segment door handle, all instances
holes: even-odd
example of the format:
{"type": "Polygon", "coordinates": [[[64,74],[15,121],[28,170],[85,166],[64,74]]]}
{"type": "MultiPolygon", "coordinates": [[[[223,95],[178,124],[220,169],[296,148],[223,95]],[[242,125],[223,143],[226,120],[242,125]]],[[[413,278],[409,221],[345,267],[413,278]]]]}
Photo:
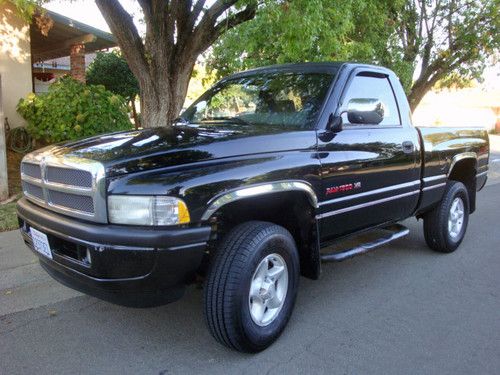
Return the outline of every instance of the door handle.
{"type": "Polygon", "coordinates": [[[404,141],[402,144],[404,154],[405,153],[413,153],[414,149],[414,145],[412,141],[404,141]]]}

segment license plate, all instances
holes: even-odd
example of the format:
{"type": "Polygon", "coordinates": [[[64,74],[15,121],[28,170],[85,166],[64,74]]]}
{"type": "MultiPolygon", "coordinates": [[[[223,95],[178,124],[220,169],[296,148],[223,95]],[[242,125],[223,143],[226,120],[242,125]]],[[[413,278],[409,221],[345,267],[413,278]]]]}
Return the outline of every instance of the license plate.
{"type": "Polygon", "coordinates": [[[34,249],[41,254],[51,259],[53,259],[52,254],[48,240],[47,235],[33,228],[30,228],[30,231],[33,243],[34,249]]]}

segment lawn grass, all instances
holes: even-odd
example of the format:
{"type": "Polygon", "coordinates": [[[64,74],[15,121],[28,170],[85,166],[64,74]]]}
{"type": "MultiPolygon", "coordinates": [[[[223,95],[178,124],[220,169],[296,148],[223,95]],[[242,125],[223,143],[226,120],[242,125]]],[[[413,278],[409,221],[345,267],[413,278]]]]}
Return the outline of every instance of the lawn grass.
{"type": "Polygon", "coordinates": [[[20,165],[23,155],[7,149],[7,159],[8,181],[9,193],[11,197],[17,196],[13,201],[5,204],[0,203],[0,232],[18,229],[18,222],[15,208],[17,199],[21,197],[21,192],[20,165]]]}
{"type": "Polygon", "coordinates": [[[16,201],[5,204],[0,204],[0,232],[6,231],[13,230],[18,228],[18,222],[15,209],[16,205],[16,201]]]}

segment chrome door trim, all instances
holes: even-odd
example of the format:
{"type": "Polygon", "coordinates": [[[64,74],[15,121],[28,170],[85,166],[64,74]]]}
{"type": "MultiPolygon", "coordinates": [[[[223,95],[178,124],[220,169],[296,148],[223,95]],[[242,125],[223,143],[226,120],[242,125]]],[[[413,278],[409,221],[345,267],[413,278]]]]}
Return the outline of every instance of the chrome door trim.
{"type": "Polygon", "coordinates": [[[427,191],[437,188],[444,187],[446,185],[446,181],[445,183],[442,183],[426,187],[423,188],[423,191],[427,191]]]}
{"type": "Polygon", "coordinates": [[[420,185],[420,180],[415,180],[410,182],[396,185],[392,185],[387,187],[376,189],[351,195],[346,196],[325,201],[319,203],[319,206],[327,205],[328,204],[332,204],[344,201],[363,197],[377,194],[409,187],[412,187],[416,185],[420,185]]]}
{"type": "Polygon", "coordinates": [[[441,180],[447,178],[447,176],[446,174],[442,174],[440,175],[432,176],[423,178],[423,181],[426,182],[430,182],[438,180],[441,180]]]}
{"type": "Polygon", "coordinates": [[[316,216],[317,219],[321,219],[332,216],[355,210],[368,207],[379,204],[417,194],[420,194],[420,190],[415,190],[410,192],[397,195],[376,200],[356,205],[340,209],[327,212],[316,216]]]}

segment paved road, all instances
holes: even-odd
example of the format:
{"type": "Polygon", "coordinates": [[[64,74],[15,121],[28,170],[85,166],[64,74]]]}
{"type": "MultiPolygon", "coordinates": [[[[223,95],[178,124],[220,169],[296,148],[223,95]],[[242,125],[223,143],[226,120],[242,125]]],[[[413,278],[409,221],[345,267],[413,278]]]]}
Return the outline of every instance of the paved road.
{"type": "Polygon", "coordinates": [[[278,342],[266,351],[257,355],[244,355],[227,350],[216,343],[205,328],[202,314],[201,289],[189,287],[184,300],[155,309],[132,309],[115,306],[81,294],[61,286],[46,275],[15,232],[0,234],[0,374],[110,373],[115,374],[141,373],[162,374],[191,373],[241,373],[416,374],[500,374],[500,234],[498,226],[500,205],[500,141],[491,158],[499,160],[491,166],[490,181],[478,197],[478,212],[472,216],[466,238],[458,251],[450,255],[435,254],[425,246],[420,223],[412,218],[405,223],[412,231],[408,237],[367,255],[338,264],[325,265],[319,282],[302,279],[295,312],[285,332],[278,342]]]}

